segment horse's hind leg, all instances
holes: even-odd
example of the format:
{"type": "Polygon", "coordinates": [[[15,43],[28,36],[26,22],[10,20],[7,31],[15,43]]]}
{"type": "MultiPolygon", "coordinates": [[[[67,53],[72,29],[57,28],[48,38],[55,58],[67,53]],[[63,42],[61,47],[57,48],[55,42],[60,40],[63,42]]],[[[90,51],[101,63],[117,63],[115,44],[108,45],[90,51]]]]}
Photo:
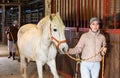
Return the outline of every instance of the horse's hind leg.
{"type": "Polygon", "coordinates": [[[23,56],[21,56],[21,73],[23,78],[27,78],[27,77],[26,64],[25,57],[23,56]]]}
{"type": "Polygon", "coordinates": [[[54,77],[55,78],[59,78],[56,68],[56,66],[55,59],[52,60],[47,62],[47,63],[50,67],[52,73],[54,77]]]}

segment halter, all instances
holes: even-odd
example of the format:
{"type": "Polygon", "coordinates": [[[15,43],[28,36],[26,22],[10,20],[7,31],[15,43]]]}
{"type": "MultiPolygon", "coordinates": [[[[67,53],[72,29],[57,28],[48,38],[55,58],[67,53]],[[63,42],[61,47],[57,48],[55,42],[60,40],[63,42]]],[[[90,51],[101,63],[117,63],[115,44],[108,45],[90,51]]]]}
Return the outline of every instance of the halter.
{"type": "Polygon", "coordinates": [[[65,43],[66,43],[66,40],[59,41],[59,40],[55,38],[52,34],[51,23],[50,25],[50,35],[51,39],[55,41],[56,43],[57,41],[57,47],[56,45],[57,49],[58,49],[60,45],[60,44],[65,43]]]}

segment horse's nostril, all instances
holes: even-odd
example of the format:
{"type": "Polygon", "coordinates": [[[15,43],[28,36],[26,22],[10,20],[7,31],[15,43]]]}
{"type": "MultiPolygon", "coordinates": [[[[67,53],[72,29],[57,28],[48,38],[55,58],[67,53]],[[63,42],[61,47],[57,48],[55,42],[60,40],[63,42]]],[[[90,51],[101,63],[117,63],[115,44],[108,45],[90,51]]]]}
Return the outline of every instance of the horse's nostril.
{"type": "Polygon", "coordinates": [[[66,49],[64,48],[61,50],[64,52],[66,52],[66,49]]]}

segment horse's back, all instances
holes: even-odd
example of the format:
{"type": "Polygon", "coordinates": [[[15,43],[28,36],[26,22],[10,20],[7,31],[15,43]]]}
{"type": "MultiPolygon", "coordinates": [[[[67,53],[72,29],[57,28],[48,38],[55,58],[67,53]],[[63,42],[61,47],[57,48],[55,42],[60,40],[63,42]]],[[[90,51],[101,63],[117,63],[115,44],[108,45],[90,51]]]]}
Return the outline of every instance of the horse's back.
{"type": "Polygon", "coordinates": [[[23,25],[20,29],[19,28],[18,35],[19,38],[19,34],[23,34],[28,31],[34,29],[32,28],[36,28],[36,25],[34,24],[27,24],[23,25]]]}
{"type": "Polygon", "coordinates": [[[20,36],[23,36],[26,32],[28,35],[32,35],[28,33],[37,31],[37,26],[34,24],[27,24],[25,25],[24,25],[19,29],[18,34],[18,39],[22,37],[20,36]]]}

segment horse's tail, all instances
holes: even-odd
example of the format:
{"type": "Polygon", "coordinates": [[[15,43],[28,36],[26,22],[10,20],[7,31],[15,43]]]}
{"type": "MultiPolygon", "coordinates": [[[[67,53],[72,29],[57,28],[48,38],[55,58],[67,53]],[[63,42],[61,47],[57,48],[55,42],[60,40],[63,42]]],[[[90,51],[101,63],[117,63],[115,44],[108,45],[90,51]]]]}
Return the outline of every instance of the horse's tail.
{"type": "Polygon", "coordinates": [[[24,28],[21,27],[18,32],[17,36],[18,38],[18,42],[20,37],[21,39],[21,35],[25,32],[24,28]]]}
{"type": "Polygon", "coordinates": [[[15,44],[16,48],[16,53],[18,57],[18,62],[20,62],[20,56],[19,43],[21,38],[24,33],[25,33],[26,29],[25,30],[23,25],[19,30],[17,36],[17,44],[15,44]]]}
{"type": "Polygon", "coordinates": [[[21,35],[25,33],[26,30],[28,30],[28,28],[26,28],[23,26],[19,29],[18,34],[18,38],[21,38],[21,35]]]}

